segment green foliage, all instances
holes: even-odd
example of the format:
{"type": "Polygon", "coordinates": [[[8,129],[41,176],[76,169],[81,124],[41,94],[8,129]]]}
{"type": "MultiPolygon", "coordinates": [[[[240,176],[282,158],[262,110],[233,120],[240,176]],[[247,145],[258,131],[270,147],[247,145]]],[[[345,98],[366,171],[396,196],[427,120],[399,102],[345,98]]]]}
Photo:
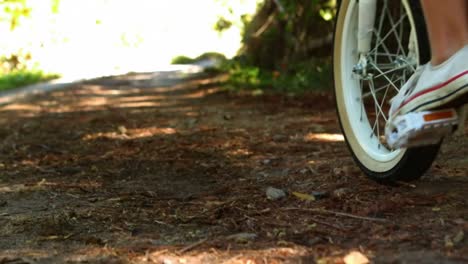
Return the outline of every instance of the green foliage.
{"type": "Polygon", "coordinates": [[[229,79],[227,83],[230,88],[239,89],[246,89],[259,88],[267,83],[267,81],[264,77],[263,73],[260,68],[253,66],[243,64],[236,61],[230,61],[222,66],[222,69],[229,74],[229,79]]]}
{"type": "Polygon", "coordinates": [[[179,55],[181,56],[176,56],[176,57],[172,59],[171,64],[191,64],[195,62],[195,60],[194,59],[184,55],[179,55]]]}
{"type": "Polygon", "coordinates": [[[16,70],[18,71],[13,71],[6,74],[0,75],[0,91],[5,90],[21,87],[28,85],[34,84],[40,82],[58,78],[59,76],[55,74],[47,74],[41,71],[37,70],[30,71],[26,70],[16,70]]]}
{"type": "Polygon", "coordinates": [[[314,90],[329,89],[332,82],[331,51],[331,34],[333,30],[333,19],[336,13],[336,0],[265,0],[259,8],[255,16],[242,19],[244,27],[243,34],[243,46],[238,59],[225,63],[221,68],[230,75],[227,84],[228,88],[238,90],[269,91],[291,93],[295,94],[314,90]]]}
{"type": "Polygon", "coordinates": [[[20,87],[44,81],[54,79],[60,76],[56,74],[49,74],[37,69],[37,65],[35,66],[32,62],[31,64],[32,56],[29,52],[20,51],[15,54],[0,57],[0,90],[6,90],[20,87]]]}
{"type": "Polygon", "coordinates": [[[14,30],[19,24],[21,19],[30,15],[31,9],[27,4],[27,0],[0,0],[0,21],[8,21],[10,24],[10,30],[14,30]]]}
{"type": "Polygon", "coordinates": [[[60,0],[51,0],[52,2],[51,8],[53,13],[56,14],[58,14],[60,9],[60,0]]]}
{"type": "Polygon", "coordinates": [[[184,55],[176,56],[176,57],[172,59],[171,64],[193,64],[200,61],[207,60],[213,60],[221,62],[225,62],[227,60],[225,56],[223,54],[215,52],[207,52],[200,55],[195,58],[192,58],[184,55]]]}
{"type": "Polygon", "coordinates": [[[311,58],[331,56],[331,40],[330,36],[333,31],[333,21],[336,11],[336,0],[266,0],[250,23],[246,24],[242,54],[246,56],[251,64],[255,65],[264,69],[274,70],[281,69],[282,65],[293,65],[300,64],[311,58]]]}
{"type": "Polygon", "coordinates": [[[224,64],[221,69],[230,75],[225,87],[232,90],[252,90],[256,92],[260,91],[265,92],[277,92],[299,94],[304,92],[328,89],[332,80],[332,68],[329,59],[314,59],[309,61],[296,64],[289,67],[289,69],[281,71],[274,71],[263,69],[259,67],[246,64],[236,60],[230,61],[224,64]]]}
{"type": "Polygon", "coordinates": [[[206,52],[195,58],[195,61],[208,60],[206,59],[221,61],[219,62],[223,62],[227,60],[225,56],[225,55],[222,54],[217,52],[206,52]]]}
{"type": "Polygon", "coordinates": [[[218,21],[215,23],[214,28],[217,32],[222,32],[227,30],[231,28],[233,24],[233,22],[228,20],[227,19],[223,17],[219,17],[218,21]]]}
{"type": "Polygon", "coordinates": [[[274,77],[273,87],[277,90],[286,92],[299,93],[306,91],[329,89],[332,82],[332,67],[329,58],[323,59],[312,59],[309,61],[298,63],[291,66],[289,70],[281,74],[278,71],[275,79],[274,77]]]}

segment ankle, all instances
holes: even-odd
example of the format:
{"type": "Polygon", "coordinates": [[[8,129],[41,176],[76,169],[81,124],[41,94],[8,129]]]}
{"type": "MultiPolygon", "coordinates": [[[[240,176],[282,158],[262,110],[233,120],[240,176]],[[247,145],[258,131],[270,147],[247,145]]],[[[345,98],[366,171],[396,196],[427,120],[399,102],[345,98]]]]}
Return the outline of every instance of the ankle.
{"type": "Polygon", "coordinates": [[[434,52],[432,55],[431,62],[432,66],[437,66],[442,64],[446,61],[448,60],[459,51],[468,45],[468,41],[464,43],[460,43],[459,45],[452,45],[442,50],[437,51],[439,52],[434,52]]]}

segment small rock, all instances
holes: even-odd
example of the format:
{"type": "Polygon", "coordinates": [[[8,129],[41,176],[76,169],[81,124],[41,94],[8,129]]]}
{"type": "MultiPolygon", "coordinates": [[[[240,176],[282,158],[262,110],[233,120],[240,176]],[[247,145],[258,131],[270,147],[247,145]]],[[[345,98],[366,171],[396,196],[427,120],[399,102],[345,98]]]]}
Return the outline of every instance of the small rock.
{"type": "Polygon", "coordinates": [[[347,188],[340,188],[333,191],[332,195],[337,198],[342,198],[347,195],[351,191],[347,188]]]}
{"type": "Polygon", "coordinates": [[[186,120],[185,125],[187,128],[191,129],[195,127],[195,126],[198,122],[198,120],[194,118],[189,118],[191,119],[186,120]]]}
{"type": "Polygon", "coordinates": [[[120,126],[119,125],[118,130],[122,135],[124,135],[128,132],[126,127],[124,126],[120,126]]]}
{"type": "Polygon", "coordinates": [[[281,135],[274,135],[272,139],[274,140],[272,141],[281,142],[287,141],[288,137],[287,139],[287,136],[281,135]]]}
{"type": "Polygon", "coordinates": [[[278,170],[274,170],[269,172],[269,176],[275,178],[283,178],[288,176],[290,171],[289,169],[276,169],[278,170]]]}
{"type": "Polygon", "coordinates": [[[267,198],[274,201],[286,197],[286,193],[283,190],[274,188],[272,187],[268,187],[266,191],[267,198]]]}
{"type": "Polygon", "coordinates": [[[328,195],[328,193],[323,191],[314,191],[310,194],[316,198],[314,199],[322,199],[327,197],[328,195]]]}
{"type": "Polygon", "coordinates": [[[366,256],[361,253],[357,251],[354,251],[345,256],[343,260],[345,264],[365,264],[369,263],[369,259],[366,256]]]}
{"type": "Polygon", "coordinates": [[[338,176],[343,176],[345,173],[344,169],[340,168],[334,168],[333,171],[333,175],[338,176]]]}
{"type": "Polygon", "coordinates": [[[232,240],[233,240],[238,243],[246,243],[250,241],[254,240],[257,238],[257,234],[253,233],[238,233],[240,234],[236,234],[228,236],[227,239],[232,240]]]}
{"type": "Polygon", "coordinates": [[[93,203],[100,201],[98,200],[100,199],[96,197],[92,197],[88,199],[88,202],[93,203]]]}
{"type": "Polygon", "coordinates": [[[223,116],[224,120],[228,120],[227,121],[234,119],[233,118],[230,114],[226,114],[223,116]]]}
{"type": "Polygon", "coordinates": [[[461,231],[457,233],[453,239],[454,240],[452,240],[455,245],[459,244],[460,243],[464,240],[464,237],[465,235],[463,231],[461,231]]]}

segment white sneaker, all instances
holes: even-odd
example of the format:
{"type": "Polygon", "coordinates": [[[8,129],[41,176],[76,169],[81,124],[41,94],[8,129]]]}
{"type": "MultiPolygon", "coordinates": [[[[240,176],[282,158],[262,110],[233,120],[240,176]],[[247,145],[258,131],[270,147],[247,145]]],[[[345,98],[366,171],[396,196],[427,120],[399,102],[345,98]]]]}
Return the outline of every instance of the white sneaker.
{"type": "Polygon", "coordinates": [[[418,68],[418,69],[392,100],[389,117],[386,127],[387,142],[391,137],[391,133],[395,131],[399,119],[403,118],[406,114],[438,109],[457,107],[468,103],[468,45],[467,45],[441,65],[433,66],[429,63],[418,68]]]}
{"type": "MultiPolygon", "coordinates": [[[[390,118],[412,112],[418,112],[443,107],[449,104],[459,98],[466,96],[468,89],[468,45],[467,45],[442,64],[437,66],[433,66],[429,63],[420,67],[392,100],[390,112],[390,118]]],[[[466,101],[459,103],[460,105],[467,102],[466,101]]]]}

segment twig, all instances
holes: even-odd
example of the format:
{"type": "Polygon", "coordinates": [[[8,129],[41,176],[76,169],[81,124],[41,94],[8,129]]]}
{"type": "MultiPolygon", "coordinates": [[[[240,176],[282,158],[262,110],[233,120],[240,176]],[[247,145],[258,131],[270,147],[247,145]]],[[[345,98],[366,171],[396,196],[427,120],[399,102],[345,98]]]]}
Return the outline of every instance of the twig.
{"type": "Polygon", "coordinates": [[[280,1],[281,0],[273,0],[273,1],[276,5],[278,8],[278,9],[281,13],[285,13],[286,10],[285,9],[283,5],[280,1]]]}
{"type": "Polygon", "coordinates": [[[409,187],[409,188],[413,188],[413,189],[417,187],[416,185],[401,181],[397,181],[396,183],[402,186],[409,187]]]}
{"type": "Polygon", "coordinates": [[[152,221],[158,224],[167,226],[171,227],[175,227],[173,225],[166,223],[162,221],[156,220],[152,221]]]}
{"type": "Polygon", "coordinates": [[[253,35],[253,37],[257,38],[261,36],[269,27],[274,21],[275,17],[275,13],[271,14],[263,26],[258,29],[253,35]]]}
{"type": "Polygon", "coordinates": [[[314,219],[311,219],[311,221],[313,221],[315,223],[326,226],[331,227],[340,231],[344,232],[348,232],[350,231],[343,228],[329,223],[314,219]]]}
{"type": "Polygon", "coordinates": [[[185,247],[178,251],[177,250],[177,254],[182,254],[193,249],[194,248],[201,245],[207,241],[208,241],[208,238],[204,238],[206,239],[203,239],[199,241],[185,247]]]}
{"type": "Polygon", "coordinates": [[[366,217],[351,214],[322,209],[299,208],[284,208],[281,210],[288,211],[298,211],[309,212],[325,214],[332,214],[336,216],[341,216],[346,217],[363,220],[369,221],[382,222],[388,222],[388,220],[380,218],[366,217]]]}

